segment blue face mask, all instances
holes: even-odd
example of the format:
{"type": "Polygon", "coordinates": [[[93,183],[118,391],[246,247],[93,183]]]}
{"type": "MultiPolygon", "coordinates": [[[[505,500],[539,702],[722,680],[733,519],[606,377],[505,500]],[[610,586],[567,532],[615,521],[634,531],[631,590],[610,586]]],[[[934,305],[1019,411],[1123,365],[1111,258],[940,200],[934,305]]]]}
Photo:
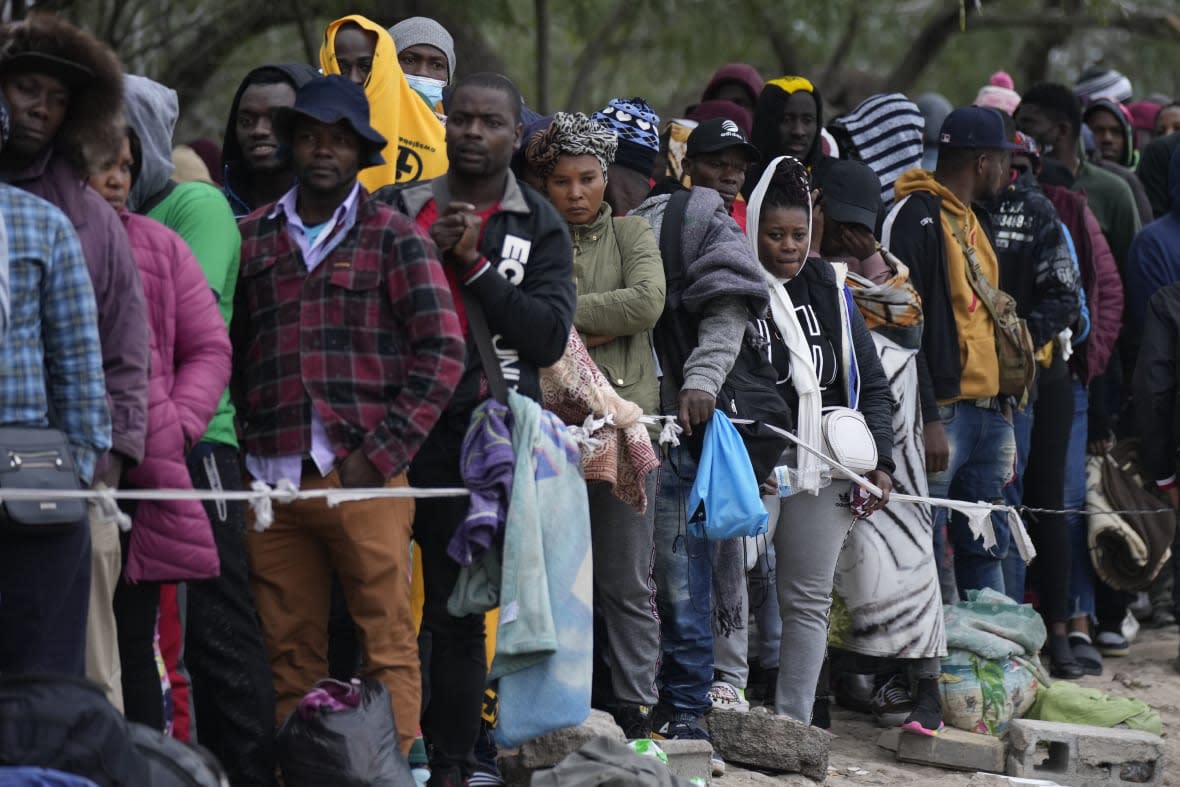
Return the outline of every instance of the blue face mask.
{"type": "Polygon", "coordinates": [[[445,81],[414,75],[406,74],[405,77],[410,87],[421,96],[432,109],[442,103],[443,91],[447,83],[445,81]]]}

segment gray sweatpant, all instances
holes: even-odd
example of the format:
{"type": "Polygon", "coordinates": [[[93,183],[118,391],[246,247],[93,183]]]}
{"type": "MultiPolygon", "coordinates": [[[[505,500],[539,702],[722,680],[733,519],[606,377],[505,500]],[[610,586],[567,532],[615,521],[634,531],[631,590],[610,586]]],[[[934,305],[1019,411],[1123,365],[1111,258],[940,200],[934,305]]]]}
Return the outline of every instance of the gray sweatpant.
{"type": "Polygon", "coordinates": [[[711,542],[713,593],[712,625],[714,636],[714,678],[728,683],[740,689],[746,689],[749,671],[748,653],[749,617],[749,603],[746,574],[745,538],[734,538],[711,542]],[[729,602],[728,609],[718,602],[726,598],[729,602]]]}
{"type": "Polygon", "coordinates": [[[770,516],[778,519],[774,540],[776,559],[776,581],[782,624],[778,679],[774,710],[806,724],[810,723],[817,685],[827,647],[828,618],[836,564],[844,541],[851,528],[853,517],[848,507],[838,507],[839,496],[849,492],[849,482],[838,479],[815,495],[800,492],[783,499],[766,499],[770,516]]]}
{"type": "Polygon", "coordinates": [[[659,472],[652,471],[646,478],[647,510],[642,515],[614,496],[606,482],[587,482],[592,536],[595,607],[605,626],[606,640],[602,652],[611,673],[613,693],[621,705],[655,705],[657,701],[656,679],[660,657],[660,623],[656,605],[656,591],[653,577],[655,504],[659,472]]]}

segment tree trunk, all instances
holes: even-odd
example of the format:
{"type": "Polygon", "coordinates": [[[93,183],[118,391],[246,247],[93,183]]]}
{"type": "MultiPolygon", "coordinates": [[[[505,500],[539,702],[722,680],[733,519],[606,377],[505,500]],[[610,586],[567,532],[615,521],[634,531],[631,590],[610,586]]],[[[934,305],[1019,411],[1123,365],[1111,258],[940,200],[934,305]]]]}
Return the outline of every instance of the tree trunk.
{"type": "Polygon", "coordinates": [[[536,93],[534,110],[544,115],[548,113],[551,96],[550,71],[550,25],[549,4],[547,0],[535,0],[536,50],[536,93]]]}
{"type": "Polygon", "coordinates": [[[884,91],[907,92],[960,28],[961,22],[977,14],[983,5],[990,4],[996,0],[942,0],[939,10],[929,19],[910,45],[906,54],[883,81],[880,88],[884,91]]]}

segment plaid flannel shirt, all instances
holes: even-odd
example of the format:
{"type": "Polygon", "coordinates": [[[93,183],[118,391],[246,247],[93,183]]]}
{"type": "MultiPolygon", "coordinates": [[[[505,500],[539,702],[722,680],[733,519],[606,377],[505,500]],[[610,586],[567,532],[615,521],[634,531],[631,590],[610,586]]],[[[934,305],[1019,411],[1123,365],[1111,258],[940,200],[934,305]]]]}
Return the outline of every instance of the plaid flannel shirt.
{"type": "Polygon", "coordinates": [[[80,244],[70,221],[54,206],[17,188],[0,183],[0,213],[6,225],[10,263],[11,316],[8,335],[0,343],[0,424],[14,426],[48,426],[53,413],[53,426],[64,431],[73,449],[79,477],[89,484],[98,458],[111,448],[111,421],[107,401],[94,293],[80,244]]]}
{"type": "Polygon", "coordinates": [[[403,216],[360,193],[355,225],[311,273],[291,240],[282,213],[272,216],[270,205],[242,219],[242,259],[233,326],[235,355],[233,393],[241,421],[245,451],[260,458],[309,453],[311,446],[311,407],[320,415],[338,460],[359,448],[387,478],[404,470],[445,408],[462,373],[466,348],[447,281],[432,241],[403,216]]]}

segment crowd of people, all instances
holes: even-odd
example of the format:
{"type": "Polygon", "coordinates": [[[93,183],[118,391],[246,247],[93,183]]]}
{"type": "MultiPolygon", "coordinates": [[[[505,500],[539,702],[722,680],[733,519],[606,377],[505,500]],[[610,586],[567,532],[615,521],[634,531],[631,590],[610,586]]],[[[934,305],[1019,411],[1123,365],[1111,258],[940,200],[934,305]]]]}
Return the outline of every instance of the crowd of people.
{"type": "MultiPolygon", "coordinates": [[[[1050,632],[1043,657],[1057,679],[1102,673],[1104,658],[1128,653],[1125,623],[1136,598],[1096,579],[1087,538],[1087,456],[1108,453],[1116,438],[1138,438],[1142,477],[1174,508],[1180,505],[1174,465],[1180,440],[1180,104],[1155,96],[1137,101],[1125,76],[1094,66],[1073,84],[1016,85],[1000,71],[960,108],[938,95],[875,94],[831,119],[818,85],[800,75],[768,79],[746,63],[721,66],[691,108],[665,122],[643,97],[539,116],[504,74],[458,76],[454,40],[438,22],[415,16],[388,29],[355,15],[329,24],[318,64],[264,64],[246,73],[232,100],[223,142],[176,146],[177,93],[124,69],[113,50],[61,17],[39,14],[0,27],[0,450],[13,426],[64,432],[75,476],[90,488],[237,491],[257,482],[299,490],[462,487],[469,478],[473,415],[503,386],[540,403],[545,368],[586,357],[616,398],[679,426],[677,441],[656,421],[627,446],[631,483],[586,476],[594,586],[594,706],[612,713],[628,738],[708,739],[704,715],[753,707],[828,728],[828,699],[858,695],[881,722],[930,736],[942,730],[943,607],[985,587],[1036,605],[1050,632]],[[812,452],[764,435],[746,440],[770,526],[764,538],[705,539],[689,526],[689,500],[714,412],[787,427],[805,445],[833,451],[830,429],[844,429],[840,454],[869,484],[852,483],[812,452]],[[1024,507],[1023,526],[999,511],[984,523],[940,505],[889,502],[890,493],[1024,507]],[[1028,566],[1017,547],[1026,529],[1038,556],[1028,566]]],[[[0,672],[86,675],[127,718],[210,748],[238,787],[275,785],[274,731],[320,678],[366,675],[387,687],[404,755],[424,758],[430,785],[497,784],[487,639],[517,615],[454,614],[453,595],[481,535],[467,496],[278,502],[266,528],[241,500],[94,500],[80,520],[39,528],[5,505],[0,520],[0,672]]],[[[1172,570],[1157,578],[1144,615],[1155,625],[1175,625],[1172,570]]]]}

